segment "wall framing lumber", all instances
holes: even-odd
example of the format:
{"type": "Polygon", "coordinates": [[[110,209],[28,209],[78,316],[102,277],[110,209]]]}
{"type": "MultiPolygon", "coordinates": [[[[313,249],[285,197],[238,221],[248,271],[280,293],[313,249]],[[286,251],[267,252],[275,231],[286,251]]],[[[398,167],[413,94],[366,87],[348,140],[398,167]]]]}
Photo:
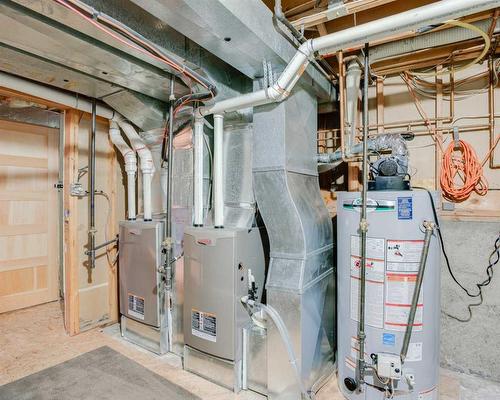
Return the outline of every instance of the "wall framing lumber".
{"type": "Polygon", "coordinates": [[[78,174],[78,136],[80,113],[75,110],[70,110],[65,112],[65,139],[64,158],[65,162],[64,169],[64,212],[65,216],[64,220],[65,250],[65,292],[64,307],[65,325],[66,331],[70,336],[78,334],[80,330],[79,323],[79,304],[78,269],[79,265],[78,260],[78,236],[77,232],[78,228],[77,198],[70,195],[69,186],[75,181],[78,174]]]}

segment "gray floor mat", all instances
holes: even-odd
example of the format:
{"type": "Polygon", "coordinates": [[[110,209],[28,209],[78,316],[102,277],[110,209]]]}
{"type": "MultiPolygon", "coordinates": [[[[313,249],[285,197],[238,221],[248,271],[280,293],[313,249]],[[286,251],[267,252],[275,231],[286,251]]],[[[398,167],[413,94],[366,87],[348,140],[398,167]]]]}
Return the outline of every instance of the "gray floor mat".
{"type": "Polygon", "coordinates": [[[121,400],[199,400],[199,397],[193,395],[184,389],[149,370],[132,360],[108,347],[104,346],[65,362],[7,384],[0,387],[0,400],[7,400],[121,400]]]}

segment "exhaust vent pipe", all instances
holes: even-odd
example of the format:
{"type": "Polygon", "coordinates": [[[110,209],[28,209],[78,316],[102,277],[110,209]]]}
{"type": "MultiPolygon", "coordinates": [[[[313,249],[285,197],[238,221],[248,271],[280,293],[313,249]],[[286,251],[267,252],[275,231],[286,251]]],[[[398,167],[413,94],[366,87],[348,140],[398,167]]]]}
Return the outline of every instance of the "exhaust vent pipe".
{"type": "Polygon", "coordinates": [[[151,152],[147,146],[131,124],[121,115],[117,114],[113,119],[121,127],[131,144],[134,151],[138,153],[140,160],[140,165],[143,181],[143,217],[145,221],[152,221],[151,184],[155,169],[151,152]]]}

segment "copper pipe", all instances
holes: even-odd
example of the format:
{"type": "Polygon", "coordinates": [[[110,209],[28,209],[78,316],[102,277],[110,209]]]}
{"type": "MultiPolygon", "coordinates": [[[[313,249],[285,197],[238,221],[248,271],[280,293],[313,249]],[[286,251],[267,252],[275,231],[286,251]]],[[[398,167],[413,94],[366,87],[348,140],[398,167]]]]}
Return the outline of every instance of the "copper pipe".
{"type": "MultiPolygon", "coordinates": [[[[453,127],[447,128],[443,127],[438,129],[429,127],[428,129],[415,131],[415,130],[409,131],[416,136],[430,136],[434,134],[438,131],[447,134],[453,134],[453,127]]],[[[460,132],[467,132],[482,131],[489,130],[490,126],[489,123],[485,125],[469,125],[458,127],[460,132]]],[[[378,134],[371,134],[370,137],[374,137],[378,136],[378,134]]],[[[357,135],[358,138],[361,138],[361,135],[357,135]]],[[[389,132],[384,132],[387,133],[389,132]]]]}

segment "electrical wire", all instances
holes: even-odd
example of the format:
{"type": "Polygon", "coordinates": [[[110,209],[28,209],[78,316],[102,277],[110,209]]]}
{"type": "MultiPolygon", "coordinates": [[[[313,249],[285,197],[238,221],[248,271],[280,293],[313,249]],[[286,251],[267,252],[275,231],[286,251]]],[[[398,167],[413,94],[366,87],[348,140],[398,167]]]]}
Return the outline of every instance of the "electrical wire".
{"type": "Polygon", "coordinates": [[[476,307],[482,305],[483,301],[483,288],[489,285],[493,279],[494,266],[498,264],[500,260],[500,232],[494,243],[494,248],[489,257],[488,264],[486,270],[487,278],[482,282],[476,284],[478,291],[477,293],[471,293],[456,277],[452,269],[448,255],[446,251],[438,217],[432,193],[427,188],[415,186],[412,188],[426,191],[429,197],[433,214],[434,220],[437,230],[442,252],[446,263],[447,268],[453,280],[464,292],[469,298],[479,298],[479,302],[471,303],[467,304],[468,314],[469,314],[467,318],[460,318],[443,311],[443,314],[459,322],[469,322],[472,318],[472,307],[476,307]]]}
{"type": "MultiPolygon", "coordinates": [[[[441,88],[443,100],[451,101],[451,94],[453,90],[455,102],[467,99],[475,95],[485,93],[489,90],[489,73],[488,69],[486,70],[464,78],[451,82],[443,82],[441,88]],[[460,88],[478,81],[487,81],[484,85],[479,88],[461,89],[460,88]]],[[[436,82],[430,82],[417,76],[406,74],[413,89],[420,95],[427,98],[436,99],[437,95],[436,82]]],[[[500,58],[494,61],[493,76],[494,80],[493,84],[496,88],[499,80],[498,75],[498,71],[500,67],[500,58]]],[[[453,69],[450,73],[450,74],[455,73],[453,69]]]]}
{"type": "Polygon", "coordinates": [[[453,202],[462,202],[469,198],[474,191],[479,195],[483,196],[487,194],[488,190],[488,183],[483,174],[482,164],[478,159],[474,150],[470,144],[463,140],[459,140],[458,144],[451,141],[443,154],[440,182],[444,197],[453,202]],[[457,176],[462,182],[462,184],[457,184],[457,176]]]}
{"type": "Polygon", "coordinates": [[[93,9],[92,10],[91,16],[85,14],[90,12],[82,5],[74,0],[53,0],[57,3],[68,9],[81,17],[98,29],[112,37],[119,42],[162,63],[167,65],[179,73],[192,79],[202,86],[209,90],[211,97],[215,97],[217,92],[215,86],[205,78],[185,65],[182,65],[168,56],[159,48],[143,37],[112,18],[93,9]],[[109,25],[115,29],[111,29],[99,22],[99,19],[104,20],[109,25]],[[123,37],[118,35],[116,29],[123,37]]]}
{"type": "Polygon", "coordinates": [[[485,195],[488,190],[488,183],[483,174],[482,168],[500,141],[500,135],[498,135],[482,162],[479,161],[475,152],[471,145],[460,139],[458,149],[462,153],[459,157],[455,151],[455,143],[451,142],[445,150],[443,146],[443,142],[437,139],[435,132],[431,128],[431,122],[421,103],[412,87],[410,83],[410,77],[405,73],[400,76],[406,84],[409,92],[413,99],[416,108],[423,120],[428,131],[436,145],[440,148],[442,155],[442,164],[440,180],[440,184],[443,191],[444,197],[453,202],[460,202],[466,200],[470,195],[474,191],[480,195],[485,195]],[[463,181],[463,186],[457,186],[455,180],[457,176],[463,181]]]}

